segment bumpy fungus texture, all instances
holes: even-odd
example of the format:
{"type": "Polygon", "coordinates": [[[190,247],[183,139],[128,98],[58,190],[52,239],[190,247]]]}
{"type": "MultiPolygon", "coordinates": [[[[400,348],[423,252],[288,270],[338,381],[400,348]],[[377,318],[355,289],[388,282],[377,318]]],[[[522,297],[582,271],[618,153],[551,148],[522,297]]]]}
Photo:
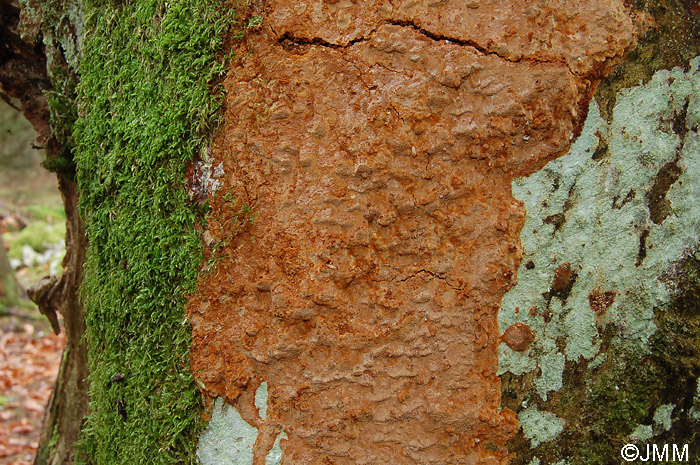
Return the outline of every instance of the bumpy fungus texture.
{"type": "Polygon", "coordinates": [[[385,2],[339,3],[271,2],[261,14],[263,22],[243,40],[226,83],[227,95],[224,127],[213,151],[215,165],[222,164],[221,189],[212,198],[210,260],[217,266],[200,276],[199,289],[187,308],[194,333],[192,368],[208,395],[223,397],[236,406],[247,423],[260,427],[252,463],[261,464],[281,429],[289,436],[282,444],[284,464],[399,464],[506,463],[505,442],[514,435],[518,424],[510,409],[499,412],[500,382],[496,375],[499,334],[496,315],[501,297],[513,283],[521,254],[518,237],[525,211],[511,195],[511,179],[530,173],[566,151],[578,130],[598,78],[634,43],[633,22],[621,2],[531,2],[526,6],[457,1],[430,7],[428,2],[408,2],[395,8],[385,2]],[[260,420],[253,405],[255,388],[267,381],[270,395],[266,421],[260,420]]]}

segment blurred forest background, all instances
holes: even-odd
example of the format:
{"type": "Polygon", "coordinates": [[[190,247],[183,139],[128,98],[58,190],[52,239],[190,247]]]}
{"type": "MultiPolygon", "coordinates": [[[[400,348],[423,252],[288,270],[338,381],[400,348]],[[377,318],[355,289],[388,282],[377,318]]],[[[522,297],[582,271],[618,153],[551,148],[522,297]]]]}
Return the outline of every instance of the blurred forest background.
{"type": "Polygon", "coordinates": [[[26,290],[47,274],[60,274],[62,270],[61,262],[65,253],[65,215],[55,175],[40,167],[45,155],[35,142],[37,135],[30,123],[15,109],[0,99],[0,465],[25,465],[33,462],[45,407],[51,393],[59,365],[64,341],[63,335],[54,336],[47,319],[40,314],[35,304],[26,297],[26,290]]]}

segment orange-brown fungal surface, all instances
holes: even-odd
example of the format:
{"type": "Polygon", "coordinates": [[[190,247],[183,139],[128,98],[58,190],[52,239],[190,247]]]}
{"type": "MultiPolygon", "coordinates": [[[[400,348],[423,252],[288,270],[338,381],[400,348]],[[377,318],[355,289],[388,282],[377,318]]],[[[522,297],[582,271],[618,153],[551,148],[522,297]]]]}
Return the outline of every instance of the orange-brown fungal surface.
{"type": "Polygon", "coordinates": [[[534,333],[527,324],[518,322],[508,327],[502,336],[502,342],[506,343],[510,349],[520,352],[527,350],[529,346],[534,339],[534,333]]]}
{"type": "Polygon", "coordinates": [[[501,297],[514,282],[520,255],[519,235],[525,212],[511,194],[511,179],[535,171],[547,161],[565,153],[575,135],[598,73],[626,51],[634,40],[631,20],[620,2],[447,2],[438,9],[428,2],[314,2],[270,0],[261,25],[240,43],[226,83],[225,119],[212,156],[223,169],[208,226],[212,258],[221,258],[214,269],[201,275],[198,290],[188,306],[194,333],[191,367],[209,395],[227,398],[251,425],[261,425],[253,463],[261,463],[280,428],[287,432],[282,464],[507,464],[506,442],[518,430],[514,413],[500,410],[500,381],[496,375],[499,332],[496,316],[501,297]],[[251,395],[263,380],[270,388],[266,421],[255,418],[251,395]]]}
{"type": "Polygon", "coordinates": [[[588,299],[590,308],[596,312],[596,314],[601,315],[605,313],[610,306],[614,303],[617,293],[614,291],[606,291],[604,292],[596,291],[588,295],[588,299]]]}
{"type": "Polygon", "coordinates": [[[552,291],[561,291],[566,289],[569,285],[571,281],[572,277],[572,272],[571,268],[570,263],[567,262],[559,266],[555,269],[554,274],[552,285],[552,291]]]}

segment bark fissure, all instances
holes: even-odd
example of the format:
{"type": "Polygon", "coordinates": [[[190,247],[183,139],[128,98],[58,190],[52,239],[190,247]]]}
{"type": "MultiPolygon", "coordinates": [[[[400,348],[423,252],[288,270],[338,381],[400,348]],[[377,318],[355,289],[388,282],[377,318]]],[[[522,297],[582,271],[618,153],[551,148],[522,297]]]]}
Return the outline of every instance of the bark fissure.
{"type": "Polygon", "coordinates": [[[398,280],[398,282],[405,282],[409,280],[417,277],[423,273],[427,274],[433,278],[439,279],[449,286],[449,287],[453,289],[462,292],[466,290],[462,287],[456,286],[450,282],[446,276],[442,276],[437,273],[427,269],[421,269],[403,278],[398,280]]]}
{"type": "Polygon", "coordinates": [[[320,37],[298,37],[287,31],[279,37],[271,27],[271,31],[276,35],[279,44],[287,48],[293,47],[320,46],[335,49],[346,49],[360,43],[370,41],[381,26],[390,25],[412,29],[429,39],[436,42],[453,43],[463,47],[468,47],[485,56],[494,56],[511,63],[527,63],[557,65],[565,66],[572,75],[580,75],[563,60],[544,60],[533,57],[522,56],[515,58],[490,49],[471,39],[462,39],[452,36],[435,33],[424,28],[411,21],[391,19],[381,22],[367,34],[350,40],[346,43],[336,43],[327,41],[320,37]]]}

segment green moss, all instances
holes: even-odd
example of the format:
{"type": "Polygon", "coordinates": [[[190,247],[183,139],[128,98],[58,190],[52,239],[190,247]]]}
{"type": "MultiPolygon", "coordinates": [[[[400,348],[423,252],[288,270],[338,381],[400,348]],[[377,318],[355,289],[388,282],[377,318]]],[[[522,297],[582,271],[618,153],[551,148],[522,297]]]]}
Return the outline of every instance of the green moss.
{"type": "Polygon", "coordinates": [[[680,0],[634,0],[633,5],[634,9],[648,14],[653,21],[639,39],[638,45],[632,50],[621,64],[600,83],[596,96],[602,116],[610,122],[618,91],[623,88],[632,87],[647,83],[657,70],[670,69],[679,66],[687,68],[689,61],[700,54],[700,14],[696,11],[698,3],[694,1],[680,0]]]}
{"type": "Polygon", "coordinates": [[[83,288],[90,362],[90,414],[84,427],[81,448],[90,464],[147,464],[195,463],[196,438],[201,429],[201,400],[188,363],[191,332],[184,314],[185,296],[194,289],[202,255],[201,242],[195,229],[200,219],[196,207],[188,203],[184,170],[202,149],[216,122],[221,93],[210,84],[224,73],[225,64],[216,58],[231,17],[220,0],[192,0],[117,2],[87,1],[83,6],[86,30],[79,70],[78,115],[74,132],[80,205],[90,243],[83,288]]]}
{"type": "Polygon", "coordinates": [[[45,447],[41,447],[37,450],[36,454],[35,463],[48,463],[48,459],[56,454],[58,442],[59,442],[60,438],[57,425],[55,425],[52,434],[51,438],[48,443],[45,447]]]}
{"type": "Polygon", "coordinates": [[[45,221],[50,224],[58,222],[64,222],[66,219],[66,214],[62,205],[54,204],[38,204],[34,205],[28,205],[25,209],[26,213],[32,218],[38,220],[45,221]]]}
{"type": "Polygon", "coordinates": [[[50,122],[52,129],[52,133],[58,142],[59,150],[48,157],[41,165],[49,171],[59,173],[69,180],[75,180],[75,161],[73,157],[73,150],[75,145],[72,135],[73,127],[77,117],[75,85],[75,77],[70,73],[57,73],[51,76],[53,90],[46,92],[46,96],[50,112],[50,122]]]}
{"type": "Polygon", "coordinates": [[[15,234],[7,233],[5,239],[10,248],[8,254],[9,258],[21,259],[22,255],[21,248],[26,245],[30,246],[34,251],[39,252],[44,251],[44,244],[53,244],[58,243],[63,240],[65,236],[66,228],[64,223],[59,223],[51,225],[41,221],[36,221],[31,223],[19,232],[15,234]]]}

